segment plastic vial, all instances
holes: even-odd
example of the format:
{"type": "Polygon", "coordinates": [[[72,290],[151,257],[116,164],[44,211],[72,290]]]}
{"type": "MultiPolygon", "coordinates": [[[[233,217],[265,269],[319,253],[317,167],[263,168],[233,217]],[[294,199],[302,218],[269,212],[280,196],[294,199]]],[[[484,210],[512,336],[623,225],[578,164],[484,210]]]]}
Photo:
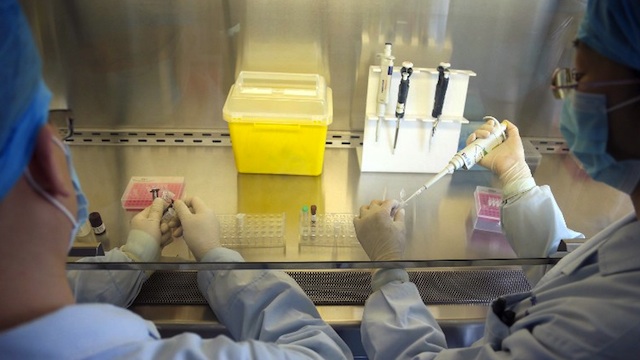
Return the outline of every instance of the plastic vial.
{"type": "Polygon", "coordinates": [[[236,236],[236,240],[240,243],[241,243],[245,235],[244,231],[245,229],[245,221],[246,215],[243,213],[238,213],[235,218],[236,236]]]}
{"type": "Polygon", "coordinates": [[[315,205],[311,205],[310,210],[311,208],[310,228],[310,234],[312,239],[315,239],[316,235],[316,231],[317,215],[316,216],[317,210],[317,206],[315,205]]]}
{"type": "Polygon", "coordinates": [[[100,215],[98,212],[92,212],[89,216],[89,221],[93,230],[96,240],[97,241],[102,244],[103,248],[107,250],[111,249],[110,241],[107,234],[107,230],[105,224],[104,224],[100,215]]]}
{"type": "Polygon", "coordinates": [[[307,205],[302,206],[301,215],[301,220],[300,218],[301,223],[302,235],[303,239],[308,239],[309,235],[310,219],[309,213],[309,209],[307,205]]]}

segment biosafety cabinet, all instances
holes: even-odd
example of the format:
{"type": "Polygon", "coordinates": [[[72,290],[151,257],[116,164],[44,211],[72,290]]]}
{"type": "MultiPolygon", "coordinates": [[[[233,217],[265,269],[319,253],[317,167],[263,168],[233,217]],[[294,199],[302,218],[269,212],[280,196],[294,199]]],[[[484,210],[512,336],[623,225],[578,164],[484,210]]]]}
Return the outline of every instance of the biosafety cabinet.
{"type": "MultiPolygon", "coordinates": [[[[265,268],[289,272],[310,295],[324,319],[336,327],[353,348],[356,356],[363,355],[358,333],[362,307],[370,291],[369,270],[388,264],[369,262],[356,237],[352,222],[360,207],[376,199],[402,199],[430,179],[434,173],[410,170],[386,171],[395,164],[416,164],[429,155],[406,147],[430,137],[435,121],[441,116],[430,151],[457,151],[486,114],[518,124],[536,182],[550,185],[570,227],[590,236],[631,209],[630,203],[614,191],[590,180],[568,153],[557,126],[560,108],[548,89],[549,77],[555,67],[571,65],[573,36],[584,9],[582,2],[545,0],[532,2],[493,0],[478,2],[451,0],[405,1],[339,1],[117,0],[111,1],[21,0],[43,57],[43,73],[53,94],[50,117],[71,147],[74,162],[91,211],[100,213],[109,238],[104,250],[124,244],[134,211],[125,200],[148,201],[154,196],[182,197],[200,196],[221,220],[223,246],[238,250],[248,262],[223,266],[229,268],[265,268]],[[444,112],[437,114],[438,66],[443,63],[471,73],[457,110],[458,122],[447,119],[447,102],[459,95],[452,81],[443,96],[444,112]],[[408,79],[408,102],[400,101],[401,67],[408,61],[416,70],[408,79]],[[381,101],[386,106],[380,138],[375,142],[376,110],[381,101]],[[392,76],[388,96],[378,96],[382,76],[369,76],[375,72],[392,76]],[[426,109],[418,121],[403,115],[401,106],[426,109]],[[293,170],[275,171],[273,165],[286,165],[301,158],[293,170]],[[390,166],[363,168],[362,154],[369,165],[385,160],[390,166]],[[389,151],[398,127],[397,159],[389,151]],[[382,147],[385,152],[371,158],[369,146],[382,147]],[[447,130],[455,122],[454,136],[441,137],[447,130]],[[235,94],[244,100],[229,108],[235,94]],[[384,56],[386,43],[392,44],[389,56],[384,56]],[[428,72],[433,80],[420,83],[428,72]]],[[[505,293],[529,289],[522,265],[545,266],[557,260],[518,258],[501,231],[498,216],[500,183],[490,172],[477,167],[449,174],[406,206],[407,237],[404,266],[447,333],[450,346],[463,346],[479,338],[490,300],[505,293]]],[[[198,264],[180,237],[163,249],[161,263],[135,263],[128,266],[155,271],[130,309],[155,322],[165,336],[185,330],[211,334],[225,332],[194,286],[195,270],[222,268],[221,264],[198,264]]],[[[67,268],[103,271],[119,264],[76,263],[71,256],[67,268]]]]}

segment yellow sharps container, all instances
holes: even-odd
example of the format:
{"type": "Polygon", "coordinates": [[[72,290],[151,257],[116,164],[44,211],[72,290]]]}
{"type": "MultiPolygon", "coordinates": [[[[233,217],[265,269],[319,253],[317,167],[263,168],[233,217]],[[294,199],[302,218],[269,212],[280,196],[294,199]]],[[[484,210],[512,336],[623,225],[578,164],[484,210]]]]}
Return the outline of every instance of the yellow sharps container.
{"type": "Polygon", "coordinates": [[[237,171],[242,173],[308,175],[316,176],[322,173],[327,129],[332,120],[332,93],[322,76],[315,74],[255,72],[242,71],[232,86],[223,108],[223,119],[228,122],[237,171]]]}

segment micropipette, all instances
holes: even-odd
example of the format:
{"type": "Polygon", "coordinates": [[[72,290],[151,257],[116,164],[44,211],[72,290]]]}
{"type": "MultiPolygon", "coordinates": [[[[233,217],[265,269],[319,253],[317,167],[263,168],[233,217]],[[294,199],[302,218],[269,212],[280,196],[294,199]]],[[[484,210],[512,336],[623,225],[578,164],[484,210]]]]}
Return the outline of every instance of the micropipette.
{"type": "Polygon", "coordinates": [[[435,119],[432,127],[432,131],[431,138],[434,136],[442,114],[444,103],[445,97],[447,90],[449,81],[450,73],[449,69],[451,65],[443,62],[439,65],[437,69],[439,73],[435,91],[434,102],[432,113],[432,117],[435,119]]]}
{"type": "Polygon", "coordinates": [[[380,78],[377,96],[377,104],[378,102],[377,111],[378,119],[376,125],[375,141],[378,142],[380,122],[384,119],[386,111],[386,105],[388,104],[389,100],[391,78],[393,73],[393,60],[396,58],[391,55],[392,43],[385,43],[384,52],[377,55],[380,59],[380,78]]]}
{"type": "Polygon", "coordinates": [[[409,87],[409,79],[413,71],[413,64],[406,61],[402,63],[401,74],[401,78],[399,86],[398,94],[398,98],[395,115],[396,115],[396,127],[392,152],[395,152],[398,136],[400,124],[401,119],[404,118],[406,107],[406,103],[408,95],[409,87]]]}
{"type": "Polygon", "coordinates": [[[410,196],[406,199],[401,201],[394,211],[394,212],[403,207],[412,199],[420,194],[431,186],[447,174],[450,174],[461,168],[468,170],[479,161],[487,154],[501,144],[506,138],[505,129],[506,131],[506,124],[500,124],[497,119],[491,116],[484,116],[484,121],[493,120],[494,124],[494,128],[487,138],[477,139],[455,154],[443,170],[438,173],[410,196]]]}

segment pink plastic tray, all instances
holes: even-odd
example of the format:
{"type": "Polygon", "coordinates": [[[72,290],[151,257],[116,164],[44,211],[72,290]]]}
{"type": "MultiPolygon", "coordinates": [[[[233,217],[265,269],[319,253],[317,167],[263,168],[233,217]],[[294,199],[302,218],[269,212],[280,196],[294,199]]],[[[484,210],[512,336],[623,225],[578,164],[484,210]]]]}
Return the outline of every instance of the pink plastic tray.
{"type": "Polygon", "coordinates": [[[131,178],[127,187],[125,190],[121,199],[122,206],[126,211],[135,210],[141,210],[151,205],[153,198],[152,189],[158,189],[158,197],[168,196],[172,199],[181,199],[185,186],[184,177],[136,177],[131,178]]]}

